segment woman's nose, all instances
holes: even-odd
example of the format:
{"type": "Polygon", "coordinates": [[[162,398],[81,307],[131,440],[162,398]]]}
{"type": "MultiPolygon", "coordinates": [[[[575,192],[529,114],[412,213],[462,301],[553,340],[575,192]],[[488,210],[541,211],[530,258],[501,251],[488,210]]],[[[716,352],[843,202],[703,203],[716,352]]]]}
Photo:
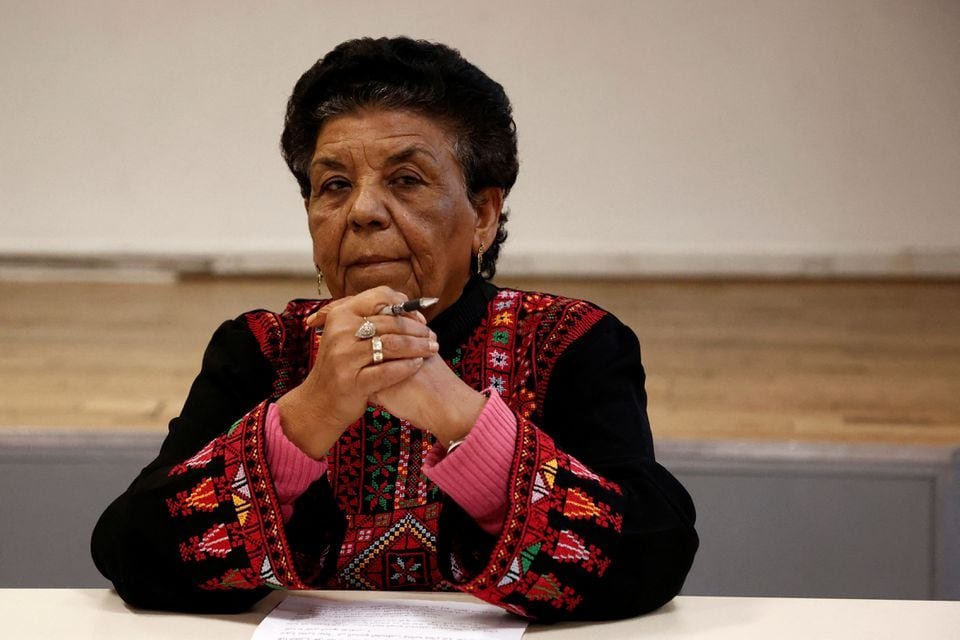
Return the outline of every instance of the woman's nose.
{"type": "Polygon", "coordinates": [[[354,186],[354,197],[348,215],[348,222],[353,229],[358,230],[370,228],[379,229],[389,226],[391,218],[386,205],[385,193],[375,185],[367,184],[362,184],[354,186]]]}

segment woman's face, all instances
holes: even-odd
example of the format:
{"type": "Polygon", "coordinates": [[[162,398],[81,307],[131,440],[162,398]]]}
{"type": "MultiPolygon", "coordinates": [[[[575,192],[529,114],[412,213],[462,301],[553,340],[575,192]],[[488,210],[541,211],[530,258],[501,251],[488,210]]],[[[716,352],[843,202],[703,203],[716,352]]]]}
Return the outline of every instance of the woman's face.
{"type": "Polygon", "coordinates": [[[441,302],[429,310],[428,319],[455,301],[466,283],[480,243],[489,248],[495,234],[503,193],[498,189],[485,189],[476,207],[468,199],[463,174],[453,150],[453,138],[434,120],[405,111],[371,109],[329,119],[320,131],[309,171],[312,194],[305,202],[315,258],[334,297],[354,294],[384,284],[413,298],[423,296],[439,297],[441,302]]]}

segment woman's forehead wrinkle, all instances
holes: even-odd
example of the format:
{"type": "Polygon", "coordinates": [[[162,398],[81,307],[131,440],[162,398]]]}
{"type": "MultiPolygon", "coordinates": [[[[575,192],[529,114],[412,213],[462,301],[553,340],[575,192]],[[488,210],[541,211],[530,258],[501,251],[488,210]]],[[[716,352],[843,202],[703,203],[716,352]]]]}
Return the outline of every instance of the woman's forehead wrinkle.
{"type": "Polygon", "coordinates": [[[431,133],[403,128],[398,131],[372,131],[361,126],[352,130],[335,126],[328,129],[322,133],[316,149],[313,165],[321,165],[336,169],[346,169],[346,164],[354,167],[363,166],[376,170],[422,155],[434,164],[442,163],[441,156],[445,156],[445,152],[454,155],[448,139],[437,140],[431,133]]]}
{"type": "Polygon", "coordinates": [[[436,163],[439,163],[439,159],[427,145],[414,143],[412,145],[405,147],[398,151],[391,154],[387,159],[387,164],[393,164],[403,162],[419,155],[427,156],[436,163]]]}
{"type": "Polygon", "coordinates": [[[372,168],[382,168],[401,163],[417,156],[423,156],[430,159],[435,163],[440,163],[438,158],[429,142],[418,134],[405,134],[384,137],[374,141],[369,145],[363,143],[362,147],[365,163],[372,168]],[[399,147],[393,142],[405,138],[415,138],[409,144],[399,147]],[[387,144],[376,144],[382,141],[387,144]]]}
{"type": "Polygon", "coordinates": [[[320,165],[335,169],[345,170],[347,164],[354,164],[356,153],[352,147],[358,146],[358,143],[351,144],[350,140],[336,140],[325,142],[317,145],[311,166],[320,165]]]}

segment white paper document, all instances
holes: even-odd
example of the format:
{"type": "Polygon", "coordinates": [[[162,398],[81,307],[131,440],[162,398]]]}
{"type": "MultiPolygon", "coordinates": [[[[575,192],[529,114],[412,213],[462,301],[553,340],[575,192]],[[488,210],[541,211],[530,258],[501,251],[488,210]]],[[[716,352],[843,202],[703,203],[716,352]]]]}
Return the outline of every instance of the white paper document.
{"type": "Polygon", "coordinates": [[[252,640],[472,640],[477,639],[520,640],[528,623],[490,604],[391,599],[347,601],[328,598],[289,595],[258,625],[252,640]]]}

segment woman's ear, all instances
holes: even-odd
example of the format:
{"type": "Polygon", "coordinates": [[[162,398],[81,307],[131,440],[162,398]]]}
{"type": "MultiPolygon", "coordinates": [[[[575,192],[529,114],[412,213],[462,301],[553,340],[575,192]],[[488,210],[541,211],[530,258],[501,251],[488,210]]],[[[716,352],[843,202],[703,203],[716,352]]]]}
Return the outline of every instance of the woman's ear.
{"type": "Polygon", "coordinates": [[[503,190],[496,187],[488,187],[479,191],[474,201],[474,207],[477,214],[473,247],[474,252],[478,252],[481,242],[484,247],[489,248],[495,240],[504,200],[503,190]]]}

